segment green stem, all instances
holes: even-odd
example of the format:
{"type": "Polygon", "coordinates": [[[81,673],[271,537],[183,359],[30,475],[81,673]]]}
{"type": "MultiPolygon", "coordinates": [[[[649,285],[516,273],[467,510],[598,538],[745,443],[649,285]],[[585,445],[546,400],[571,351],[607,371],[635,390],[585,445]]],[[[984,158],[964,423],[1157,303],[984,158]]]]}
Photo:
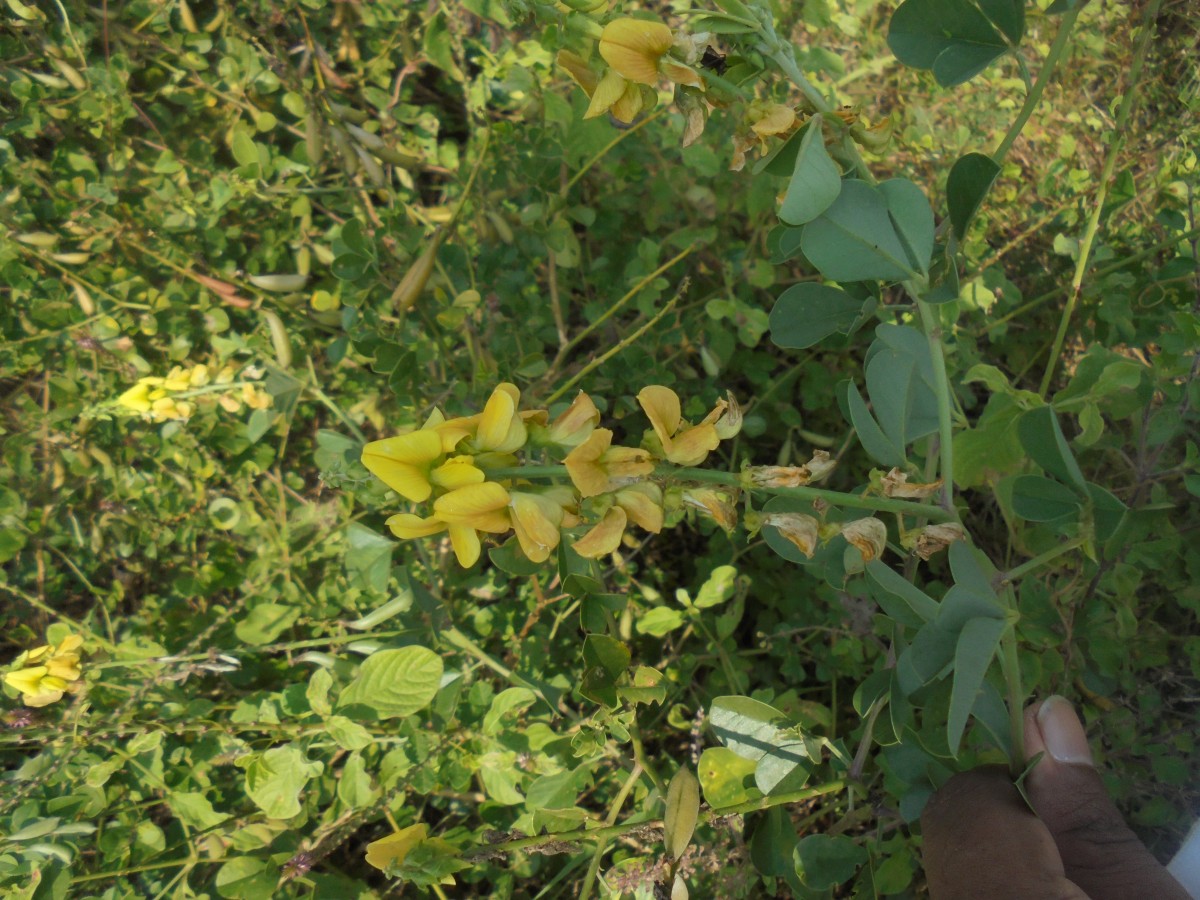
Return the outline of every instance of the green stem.
{"type": "Polygon", "coordinates": [[[1007,689],[1007,703],[1010,722],[1010,737],[1011,741],[1009,755],[1010,772],[1015,779],[1025,769],[1024,738],[1024,720],[1023,709],[1026,696],[1022,687],[1015,620],[1018,615],[1015,594],[1010,586],[1005,592],[1010,614],[1013,620],[1005,630],[1001,640],[1001,666],[1007,689]]]}
{"type": "MultiPolygon", "coordinates": [[[[586,900],[590,897],[592,888],[597,879],[599,868],[608,845],[608,839],[598,841],[588,869],[585,875],[582,888],[578,900],[586,900]]],[[[628,795],[642,774],[641,766],[635,763],[633,769],[615,797],[606,820],[607,825],[612,826],[616,821],[628,795]]]]}
{"type": "Polygon", "coordinates": [[[664,107],[625,130],[621,131],[607,144],[578,170],[563,187],[561,195],[565,198],[580,179],[608,154],[615,146],[667,112],[671,107],[664,107]]]}
{"type": "Polygon", "coordinates": [[[938,411],[940,474],[943,481],[942,494],[942,504],[949,511],[953,510],[954,471],[953,458],[953,426],[950,388],[945,359],[939,311],[927,302],[918,299],[917,303],[931,355],[935,379],[934,385],[938,411]]]}
{"type": "MultiPolygon", "coordinates": [[[[597,828],[586,828],[568,832],[551,833],[480,846],[479,850],[489,854],[497,852],[510,852],[559,843],[571,843],[585,841],[604,840],[642,829],[661,829],[664,823],[661,819],[628,821],[618,825],[610,825],[597,828]]],[[[707,810],[699,816],[699,823],[707,823],[721,817],[761,811],[778,806],[806,801],[841,790],[846,786],[842,780],[837,780],[799,791],[764,797],[731,806],[707,810]]],[[[470,858],[471,854],[469,850],[463,856],[470,858]]]]}
{"type": "Polygon", "coordinates": [[[666,794],[666,788],[656,769],[651,765],[646,755],[639,725],[636,720],[636,710],[634,718],[629,727],[632,750],[635,762],[648,776],[659,794],[665,798],[666,794]]]}
{"type": "Polygon", "coordinates": [[[1120,151],[1123,147],[1129,121],[1138,93],[1139,81],[1161,0],[1153,0],[1147,6],[1126,89],[1114,123],[1114,140],[1108,151],[1099,180],[1099,185],[1093,209],[1085,228],[1069,293],[1051,349],[1038,393],[1044,398],[1048,392],[1073,314],[1081,293],[1082,283],[1090,259],[1092,246],[1097,235],[1104,205],[1120,151]]]}
{"type": "Polygon", "coordinates": [[[1047,563],[1080,547],[1084,542],[1083,537],[1076,537],[1045,552],[1036,556],[1002,574],[999,579],[1000,584],[1008,584],[1013,582],[1028,573],[1036,570],[1047,563]]]}

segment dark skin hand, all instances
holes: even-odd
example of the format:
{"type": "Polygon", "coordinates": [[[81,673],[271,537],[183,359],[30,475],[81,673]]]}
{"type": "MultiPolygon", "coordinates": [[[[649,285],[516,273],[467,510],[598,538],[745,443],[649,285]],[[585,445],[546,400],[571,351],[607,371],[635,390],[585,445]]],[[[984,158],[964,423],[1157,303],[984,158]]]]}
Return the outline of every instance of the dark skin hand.
{"type": "Polygon", "coordinates": [[[932,900],[1165,900],[1189,900],[1186,892],[1135,836],[1113,804],[1092,761],[1084,729],[1069,703],[1061,697],[1052,697],[1025,710],[1025,751],[1028,758],[1045,753],[1025,781],[1026,791],[1037,814],[1030,811],[1003,768],[980,768],[954,776],[931,798],[921,818],[926,873],[932,900]]]}

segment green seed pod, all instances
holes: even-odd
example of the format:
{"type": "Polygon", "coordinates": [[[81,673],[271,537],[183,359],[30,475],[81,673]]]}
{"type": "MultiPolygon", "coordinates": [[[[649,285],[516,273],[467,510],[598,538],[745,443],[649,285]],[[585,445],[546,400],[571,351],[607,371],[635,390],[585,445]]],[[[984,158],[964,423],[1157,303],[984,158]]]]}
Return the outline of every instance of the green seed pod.
{"type": "Polygon", "coordinates": [[[386,142],[379,136],[352,124],[348,124],[346,127],[347,132],[363,147],[369,150],[374,151],[385,150],[387,147],[386,142]]]}
{"type": "Polygon", "coordinates": [[[390,301],[398,312],[405,312],[415,304],[424,290],[434,269],[438,250],[446,235],[445,230],[439,230],[435,235],[426,249],[418,256],[393,293],[390,301]]]}
{"type": "Polygon", "coordinates": [[[48,249],[54,246],[58,240],[58,236],[47,232],[30,232],[15,235],[16,240],[27,245],[42,249],[48,249]]]}
{"type": "Polygon", "coordinates": [[[296,250],[295,256],[297,269],[297,273],[304,276],[309,275],[311,270],[311,250],[307,245],[303,245],[296,250]]]}
{"type": "Polygon", "coordinates": [[[506,219],[498,213],[492,210],[487,210],[486,215],[495,229],[501,241],[506,244],[512,244],[514,240],[514,234],[506,219]]]}
{"type": "Polygon", "coordinates": [[[342,160],[342,169],[348,177],[353,177],[359,169],[359,159],[351,145],[348,137],[342,129],[335,126],[330,128],[330,136],[342,160]]]}
{"type": "Polygon", "coordinates": [[[66,253],[58,253],[50,254],[50,258],[56,261],[69,265],[81,265],[87,262],[90,258],[90,254],[83,252],[68,252],[66,253]]]}
{"type": "Polygon", "coordinates": [[[324,154],[324,141],[320,119],[311,111],[306,119],[306,151],[309,163],[314,168],[319,166],[324,154]]]}
{"type": "Polygon", "coordinates": [[[195,18],[186,0],[178,0],[180,19],[183,26],[186,31],[193,34],[199,31],[195,18]]]}
{"type": "Polygon", "coordinates": [[[270,275],[251,275],[246,278],[250,283],[263,290],[277,292],[289,292],[301,290],[307,282],[307,276],[302,274],[272,274],[270,275]]]}
{"type": "Polygon", "coordinates": [[[60,76],[36,72],[26,72],[30,77],[43,84],[48,87],[61,90],[71,87],[70,82],[60,76]]]}
{"type": "Polygon", "coordinates": [[[384,187],[386,183],[384,171],[377,161],[367,152],[362,147],[354,147],[355,151],[358,156],[361,165],[365,173],[374,186],[378,188],[384,187]]]}
{"type": "Polygon", "coordinates": [[[71,282],[76,298],[78,305],[85,316],[90,316],[94,314],[96,310],[95,304],[89,292],[78,282],[71,282]]]}
{"type": "Polygon", "coordinates": [[[363,125],[369,118],[368,113],[353,109],[344,105],[329,101],[328,105],[332,113],[339,119],[344,122],[348,122],[363,125]]]}
{"type": "Polygon", "coordinates": [[[280,366],[285,369],[290,368],[293,359],[290,338],[282,321],[277,314],[269,310],[260,310],[261,314],[267,322],[275,356],[280,366]]]}
{"type": "Polygon", "coordinates": [[[79,71],[64,60],[63,60],[51,56],[51,62],[76,90],[85,90],[88,86],[87,81],[79,71]]]}

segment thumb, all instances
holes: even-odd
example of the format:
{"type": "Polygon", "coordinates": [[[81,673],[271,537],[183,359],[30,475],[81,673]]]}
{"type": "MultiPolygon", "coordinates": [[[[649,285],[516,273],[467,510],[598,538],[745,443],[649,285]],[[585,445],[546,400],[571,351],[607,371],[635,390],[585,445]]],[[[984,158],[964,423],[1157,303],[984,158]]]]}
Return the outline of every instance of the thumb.
{"type": "Polygon", "coordinates": [[[1131,897],[1153,897],[1159,900],[1188,900],[1188,895],[1131,831],[1113,803],[1094,764],[1083,726],[1069,702],[1060,696],[1053,696],[1025,710],[1025,751],[1028,758],[1044,754],[1026,778],[1026,789],[1032,806],[1051,833],[1061,856],[1067,878],[1085,891],[1092,900],[1124,900],[1131,897]]]}

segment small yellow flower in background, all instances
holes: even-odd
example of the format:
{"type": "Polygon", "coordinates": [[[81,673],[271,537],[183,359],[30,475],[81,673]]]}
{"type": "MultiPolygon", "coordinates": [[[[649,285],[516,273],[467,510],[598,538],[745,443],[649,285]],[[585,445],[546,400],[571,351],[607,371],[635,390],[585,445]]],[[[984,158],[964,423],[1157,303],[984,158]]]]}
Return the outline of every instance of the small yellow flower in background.
{"type": "Polygon", "coordinates": [[[869,562],[882,556],[886,546],[887,532],[885,524],[879,519],[872,517],[865,517],[845,524],[841,530],[842,536],[862,553],[864,562],[869,562]]]}
{"type": "Polygon", "coordinates": [[[369,865],[384,871],[393,866],[401,864],[412,848],[426,839],[428,832],[427,825],[420,823],[403,829],[386,837],[368,844],[366,850],[366,860],[369,865]]]}
{"type": "Polygon", "coordinates": [[[145,413],[150,411],[152,404],[149,398],[150,386],[144,382],[139,382],[118,396],[116,403],[138,413],[145,413]]]}
{"type": "Polygon", "coordinates": [[[597,496],[649,475],[653,472],[653,464],[647,451],[641,449],[612,445],[613,431],[597,427],[587,439],[577,446],[564,460],[568,474],[583,498],[597,496]]]}
{"type": "Polygon", "coordinates": [[[242,400],[249,408],[257,410],[266,409],[271,407],[273,401],[271,395],[254,385],[250,384],[244,384],[242,388],[242,400]]]}
{"type": "Polygon", "coordinates": [[[705,460],[708,454],[718,446],[721,439],[736,435],[740,429],[742,420],[740,408],[726,400],[720,400],[709,415],[697,425],[691,426],[682,419],[680,399],[674,391],[662,385],[650,385],[639,392],[637,399],[649,419],[667,460],[680,466],[697,466],[705,460]]]}
{"type": "Polygon", "coordinates": [[[683,504],[706,514],[713,519],[723,530],[730,532],[735,528],[737,521],[737,513],[733,495],[726,491],[707,488],[690,488],[682,493],[683,504]]]}
{"type": "Polygon", "coordinates": [[[782,537],[789,541],[804,555],[810,559],[814,556],[819,540],[819,522],[814,516],[796,513],[772,513],[766,515],[761,522],[764,526],[769,525],[777,529],[782,537]]]}
{"type": "Polygon", "coordinates": [[[83,642],[82,636],[67,635],[57,646],[44,645],[21,654],[13,662],[10,670],[4,677],[5,684],[19,691],[25,704],[32,707],[42,707],[61,699],[65,693],[77,689],[81,673],[79,650],[83,642]]]}

